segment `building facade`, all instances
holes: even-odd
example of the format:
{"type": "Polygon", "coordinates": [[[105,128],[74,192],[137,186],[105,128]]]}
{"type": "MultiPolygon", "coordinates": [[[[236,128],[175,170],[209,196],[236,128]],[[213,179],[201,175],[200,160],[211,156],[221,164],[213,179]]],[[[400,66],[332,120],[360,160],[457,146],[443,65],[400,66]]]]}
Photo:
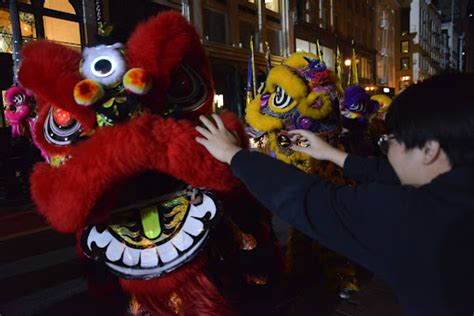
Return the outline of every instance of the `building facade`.
{"type": "MultiPolygon", "coordinates": [[[[290,16],[295,16],[294,27],[295,51],[302,50],[316,52],[316,44],[319,40],[324,60],[331,71],[335,69],[335,60],[336,48],[339,47],[343,60],[351,61],[352,47],[356,49],[360,83],[365,86],[373,86],[375,82],[376,65],[375,28],[375,0],[363,0],[359,1],[347,0],[298,0],[290,5],[290,16]]],[[[344,66],[343,72],[347,75],[350,67],[344,66]]]]}
{"type": "MultiPolygon", "coordinates": [[[[39,38],[46,38],[79,49],[83,46],[96,44],[97,22],[111,22],[119,31],[121,41],[125,40],[138,22],[165,10],[179,10],[195,27],[201,38],[210,58],[218,104],[227,107],[241,116],[244,112],[245,90],[247,66],[251,36],[255,47],[255,60],[257,72],[265,72],[265,55],[267,44],[270,49],[274,63],[279,63],[294,47],[292,26],[289,14],[289,0],[207,0],[199,1],[177,0],[19,0],[18,4],[23,41],[39,38]]],[[[8,0],[2,0],[0,8],[0,52],[12,53],[11,24],[8,8],[8,0]]]]}
{"type": "Polygon", "coordinates": [[[462,61],[464,66],[463,69],[467,72],[474,72],[474,0],[470,0],[467,6],[466,13],[462,21],[462,27],[466,35],[465,38],[465,48],[463,57],[462,61]]]}
{"type": "Polygon", "coordinates": [[[466,12],[467,2],[466,0],[438,0],[437,4],[441,12],[442,30],[442,50],[441,67],[444,71],[453,72],[463,72],[463,55],[465,43],[465,33],[462,27],[462,19],[466,12]]]}
{"type": "Polygon", "coordinates": [[[400,5],[398,1],[394,0],[377,0],[376,7],[375,47],[377,52],[376,61],[376,81],[377,85],[394,89],[397,87],[396,67],[397,61],[400,57],[400,51],[399,47],[400,39],[400,5]]]}
{"type": "Polygon", "coordinates": [[[400,1],[401,5],[400,21],[401,31],[400,45],[401,55],[399,61],[397,75],[400,90],[411,84],[425,79],[440,72],[441,70],[442,44],[441,37],[441,13],[431,0],[412,0],[410,1],[400,1]]]}

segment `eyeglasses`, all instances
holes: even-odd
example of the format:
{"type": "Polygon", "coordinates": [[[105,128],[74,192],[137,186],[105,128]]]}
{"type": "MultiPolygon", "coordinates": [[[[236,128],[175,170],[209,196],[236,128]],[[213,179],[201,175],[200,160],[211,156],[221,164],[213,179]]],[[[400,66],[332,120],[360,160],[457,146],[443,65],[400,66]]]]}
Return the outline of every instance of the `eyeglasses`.
{"type": "Polygon", "coordinates": [[[382,154],[387,155],[388,153],[390,142],[391,139],[395,139],[395,136],[391,135],[384,134],[380,136],[377,142],[378,145],[382,154]]]}

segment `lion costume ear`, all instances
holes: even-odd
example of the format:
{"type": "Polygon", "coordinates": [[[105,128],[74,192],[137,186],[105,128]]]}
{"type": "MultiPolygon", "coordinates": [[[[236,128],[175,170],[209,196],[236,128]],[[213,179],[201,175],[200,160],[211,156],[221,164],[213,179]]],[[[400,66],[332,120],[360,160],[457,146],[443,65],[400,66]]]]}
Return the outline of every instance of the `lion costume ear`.
{"type": "MultiPolygon", "coordinates": [[[[178,12],[169,11],[161,13],[155,17],[151,18],[137,27],[130,37],[126,44],[127,59],[129,68],[141,68],[146,70],[153,80],[153,85],[151,90],[146,97],[150,105],[155,104],[164,98],[167,90],[169,89],[172,83],[174,73],[178,66],[184,65],[190,68],[198,74],[203,80],[208,89],[212,90],[212,86],[210,65],[199,37],[192,25],[178,12]]],[[[212,95],[212,91],[209,91],[209,95],[212,95]]]]}
{"type": "Polygon", "coordinates": [[[41,110],[42,107],[53,105],[69,112],[86,128],[92,128],[95,122],[95,113],[90,109],[77,105],[74,100],[72,92],[76,84],[82,79],[79,70],[81,55],[79,52],[58,44],[46,41],[39,40],[26,44],[22,50],[22,62],[19,71],[19,79],[22,85],[33,93],[38,101],[38,106],[41,110]]]}

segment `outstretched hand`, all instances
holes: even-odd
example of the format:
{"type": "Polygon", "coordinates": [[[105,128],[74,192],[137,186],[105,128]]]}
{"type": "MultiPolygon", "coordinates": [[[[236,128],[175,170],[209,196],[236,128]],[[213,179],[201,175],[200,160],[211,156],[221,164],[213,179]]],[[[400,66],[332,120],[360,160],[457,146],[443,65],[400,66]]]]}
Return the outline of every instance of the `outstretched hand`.
{"type": "Polygon", "coordinates": [[[242,149],[239,145],[240,141],[237,135],[227,130],[221,118],[216,114],[211,114],[214,122],[203,116],[198,117],[206,128],[197,125],[196,130],[204,137],[196,137],[196,141],[205,147],[211,155],[220,161],[229,164],[236,153],[242,149]]]}
{"type": "Polygon", "coordinates": [[[319,160],[325,160],[333,162],[342,167],[348,154],[333,147],[320,137],[307,130],[297,129],[287,132],[292,142],[292,146],[290,148],[295,151],[301,152],[307,154],[312,157],[319,160]]]}

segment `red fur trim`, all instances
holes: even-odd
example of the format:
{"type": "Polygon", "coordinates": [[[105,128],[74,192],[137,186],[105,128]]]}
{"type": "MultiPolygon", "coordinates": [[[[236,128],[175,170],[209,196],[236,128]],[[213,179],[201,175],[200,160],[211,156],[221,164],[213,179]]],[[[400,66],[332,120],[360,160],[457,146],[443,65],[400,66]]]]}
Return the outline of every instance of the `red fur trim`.
{"type": "Polygon", "coordinates": [[[154,315],[176,315],[169,303],[170,294],[173,293],[181,300],[178,311],[178,315],[195,316],[221,316],[234,315],[229,305],[212,282],[208,279],[202,271],[202,269],[206,261],[204,257],[200,257],[190,263],[180,268],[171,274],[166,275],[156,279],[140,281],[134,280],[120,280],[122,287],[128,292],[134,295],[147,311],[154,315]]]}
{"type": "Polygon", "coordinates": [[[224,123],[227,129],[234,131],[237,133],[239,137],[241,142],[240,146],[243,148],[248,148],[249,146],[249,141],[247,133],[246,133],[243,125],[236,115],[233,113],[229,111],[225,111],[220,114],[220,116],[224,123]]]}
{"type": "MultiPolygon", "coordinates": [[[[198,144],[195,139],[198,135],[194,124],[186,120],[166,119],[146,112],[127,123],[118,125],[112,128],[99,128],[94,136],[86,141],[78,143],[70,152],[71,157],[63,166],[56,168],[43,163],[36,165],[31,178],[31,189],[33,198],[38,207],[38,211],[46,217],[53,227],[62,232],[75,232],[85,225],[91,211],[103,194],[113,186],[141,173],[148,170],[156,170],[170,175],[196,187],[204,187],[218,191],[227,191],[238,185],[238,181],[232,174],[228,166],[215,160],[202,145],[198,144]]],[[[228,116],[225,122],[237,128],[239,124],[235,117],[228,116]]]]}
{"type": "Polygon", "coordinates": [[[201,270],[207,262],[207,258],[202,255],[192,261],[169,274],[164,275],[158,278],[147,280],[130,280],[120,279],[120,282],[123,289],[128,292],[135,295],[147,295],[149,294],[161,296],[166,296],[187,282],[190,278],[201,270]]]}
{"type": "Polygon", "coordinates": [[[80,53],[64,46],[42,40],[27,43],[22,50],[22,61],[19,73],[19,79],[22,85],[27,89],[33,91],[35,97],[42,101],[37,103],[39,108],[48,107],[52,104],[65,110],[71,113],[74,118],[77,119],[86,130],[94,127],[95,123],[95,114],[92,108],[77,106],[74,100],[73,93],[74,86],[82,79],[79,70],[81,55],[80,53]]]}
{"type": "Polygon", "coordinates": [[[210,109],[213,99],[213,95],[210,66],[205,54],[204,49],[196,32],[183,16],[177,12],[169,11],[160,14],[139,25],[129,39],[126,46],[128,62],[130,67],[139,67],[145,69],[151,76],[153,80],[153,84],[152,89],[146,97],[146,103],[157,108],[154,109],[161,112],[164,108],[161,108],[166,92],[170,87],[174,72],[178,65],[185,65],[191,68],[201,76],[209,90],[209,96],[202,107],[198,111],[200,114],[205,113],[210,109]]]}

